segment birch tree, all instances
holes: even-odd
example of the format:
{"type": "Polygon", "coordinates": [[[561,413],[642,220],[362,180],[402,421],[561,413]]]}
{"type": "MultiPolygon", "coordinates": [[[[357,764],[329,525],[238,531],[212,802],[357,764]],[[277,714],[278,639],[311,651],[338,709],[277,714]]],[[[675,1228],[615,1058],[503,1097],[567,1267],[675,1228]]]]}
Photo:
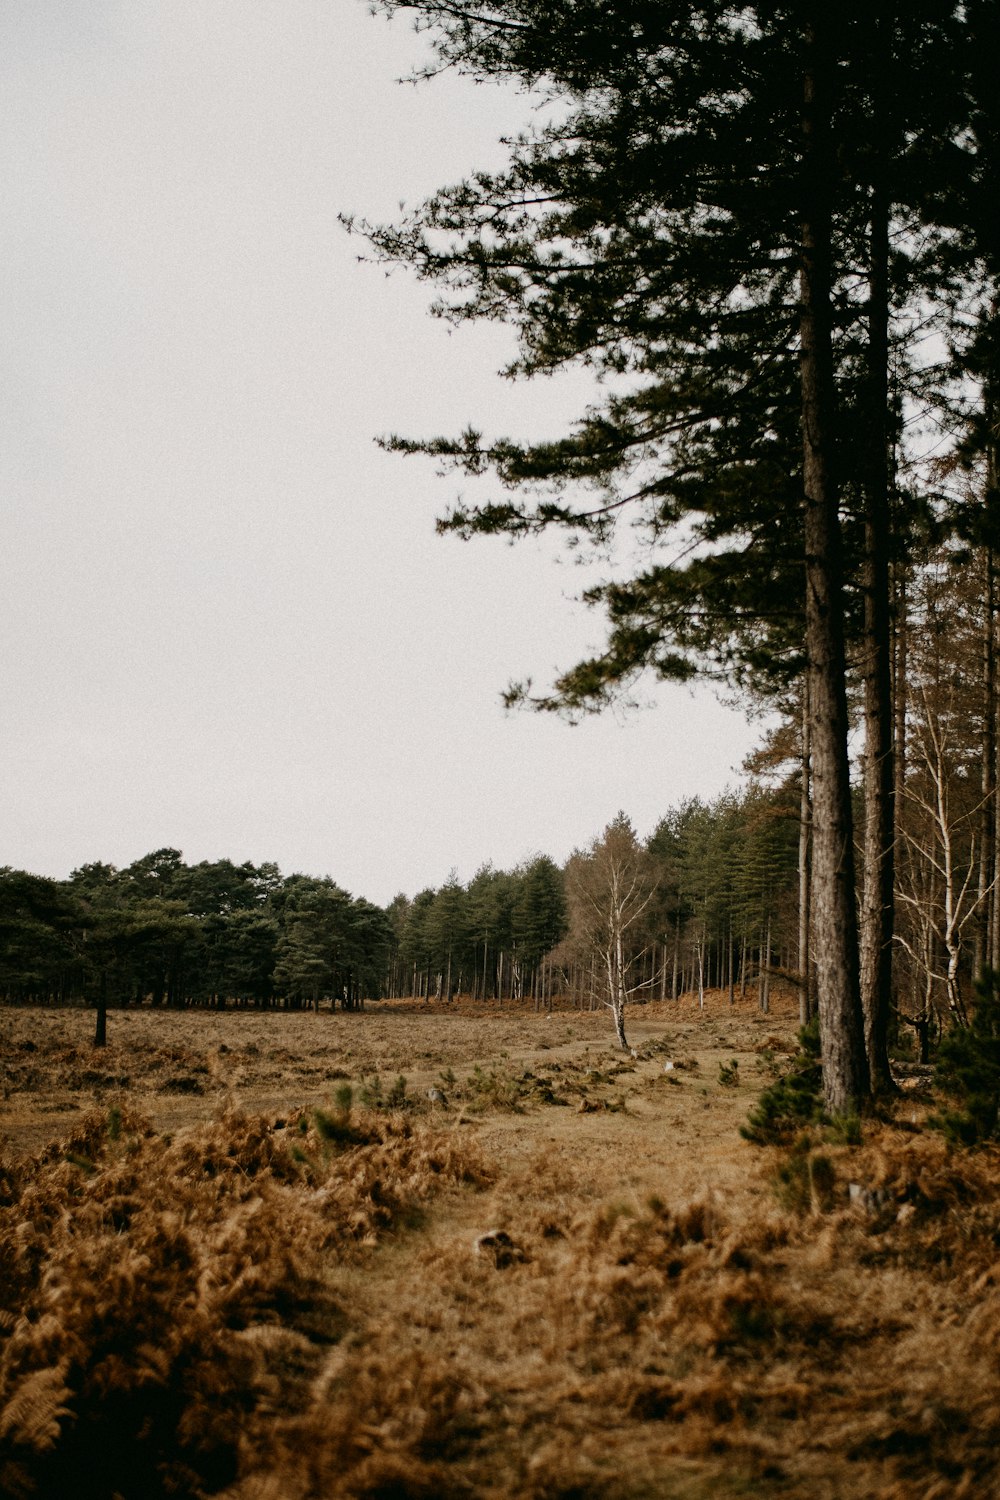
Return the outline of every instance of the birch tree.
{"type": "Polygon", "coordinates": [[[625,1005],[636,988],[631,979],[647,950],[648,926],[657,892],[652,861],[637,839],[631,823],[624,813],[620,813],[585,851],[575,853],[565,867],[571,941],[584,960],[591,960],[602,1003],[611,1011],[618,1046],[628,1051],[625,1027],[625,1005]]]}
{"type": "Polygon", "coordinates": [[[907,775],[902,791],[903,873],[898,889],[904,919],[898,940],[923,978],[924,1020],[937,990],[950,1017],[962,1025],[968,1020],[964,991],[969,939],[992,891],[992,881],[984,876],[980,855],[983,832],[983,809],[993,792],[983,789],[980,746],[991,705],[988,694],[984,703],[977,661],[989,601],[981,598],[976,570],[957,566],[964,556],[946,550],[930,560],[914,583],[910,643],[909,717],[907,727],[907,775]]]}

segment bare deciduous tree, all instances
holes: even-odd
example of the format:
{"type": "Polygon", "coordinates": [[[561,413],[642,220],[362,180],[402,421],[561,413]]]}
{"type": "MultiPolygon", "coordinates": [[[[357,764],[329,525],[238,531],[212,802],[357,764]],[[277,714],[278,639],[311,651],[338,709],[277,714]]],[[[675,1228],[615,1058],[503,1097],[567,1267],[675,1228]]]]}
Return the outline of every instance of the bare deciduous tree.
{"type": "Polygon", "coordinates": [[[948,1013],[963,1025],[967,1020],[962,984],[967,933],[991,896],[992,882],[982,869],[983,808],[992,789],[983,790],[980,764],[984,714],[976,660],[981,644],[983,601],[947,555],[933,560],[916,582],[918,631],[911,644],[906,780],[902,788],[901,851],[903,867],[897,893],[901,903],[902,931],[897,938],[923,982],[925,1022],[936,991],[942,992],[948,1013]]]}
{"type": "Polygon", "coordinates": [[[898,894],[912,913],[918,939],[901,938],[913,960],[943,982],[948,1009],[956,1020],[966,1025],[967,1019],[960,983],[960,968],[965,930],[990,892],[977,884],[979,857],[975,835],[982,799],[971,804],[960,796],[965,778],[955,773],[956,748],[947,713],[934,709],[925,686],[918,694],[918,710],[911,738],[911,752],[916,763],[905,790],[905,799],[915,815],[903,825],[905,845],[912,858],[898,894]],[[934,974],[933,967],[940,953],[942,972],[934,974]]]}
{"type": "Polygon", "coordinates": [[[566,870],[570,926],[569,942],[581,958],[587,958],[602,1001],[611,1010],[619,1047],[628,1050],[623,1014],[626,1001],[635,988],[630,982],[632,973],[646,951],[646,919],[651,913],[657,889],[651,858],[640,845],[629,819],[621,812],[586,850],[572,855],[566,870]]]}

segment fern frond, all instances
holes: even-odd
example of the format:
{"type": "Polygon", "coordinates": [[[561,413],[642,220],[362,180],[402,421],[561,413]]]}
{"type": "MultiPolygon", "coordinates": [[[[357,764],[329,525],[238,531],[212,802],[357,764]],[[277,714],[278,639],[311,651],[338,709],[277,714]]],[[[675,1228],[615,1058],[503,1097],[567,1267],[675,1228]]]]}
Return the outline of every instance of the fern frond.
{"type": "Polygon", "coordinates": [[[62,1419],[70,1413],[65,1403],[70,1393],[65,1381],[66,1367],[61,1365],[37,1370],[22,1378],[0,1414],[0,1439],[38,1453],[47,1452],[54,1448],[59,1440],[62,1419]]]}

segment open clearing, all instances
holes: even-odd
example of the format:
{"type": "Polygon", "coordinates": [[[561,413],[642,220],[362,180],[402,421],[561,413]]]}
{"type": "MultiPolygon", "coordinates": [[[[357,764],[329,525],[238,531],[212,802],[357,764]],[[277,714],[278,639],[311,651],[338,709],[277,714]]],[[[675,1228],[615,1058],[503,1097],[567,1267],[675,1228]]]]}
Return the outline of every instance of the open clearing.
{"type": "Polygon", "coordinates": [[[0,1308],[0,1491],[46,1495],[87,1471],[85,1497],[223,1494],[231,1500],[303,1500],[310,1496],[680,1497],[763,1495],[894,1500],[999,1494],[1000,1171],[993,1153],[954,1158],[922,1125],[927,1101],[905,1092],[890,1120],[868,1128],[862,1148],[820,1142],[794,1156],[748,1145],[737,1133],[756,1095],[794,1048],[794,1005],[779,995],[767,1017],[749,1005],[649,1005],[628,1012],[632,1057],[616,1050],[606,1014],[413,1004],[334,1014],[111,1013],[108,1048],[94,1052],[88,1011],[0,1012],[4,1192],[0,1269],[12,1290],[0,1308]]]}

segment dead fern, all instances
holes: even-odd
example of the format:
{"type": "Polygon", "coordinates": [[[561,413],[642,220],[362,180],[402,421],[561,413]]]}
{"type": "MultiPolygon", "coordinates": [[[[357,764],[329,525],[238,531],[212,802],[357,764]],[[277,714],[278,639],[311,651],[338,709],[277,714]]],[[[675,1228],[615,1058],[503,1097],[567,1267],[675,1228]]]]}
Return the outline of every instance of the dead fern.
{"type": "Polygon", "coordinates": [[[69,1137],[5,1179],[7,1200],[0,1214],[0,1491],[14,1495],[73,1493],[97,1500],[115,1493],[129,1500],[211,1493],[234,1483],[245,1461],[261,1468],[275,1414],[292,1405],[305,1406],[327,1356],[348,1325],[330,1279],[329,1268],[374,1243],[444,1185],[485,1181],[486,1171],[474,1152],[395,1120],[362,1115],[351,1146],[332,1155],[315,1121],[302,1134],[307,1165],[294,1159],[288,1135],[261,1119],[231,1113],[170,1143],[132,1114],[94,1112],[69,1137]]]}

